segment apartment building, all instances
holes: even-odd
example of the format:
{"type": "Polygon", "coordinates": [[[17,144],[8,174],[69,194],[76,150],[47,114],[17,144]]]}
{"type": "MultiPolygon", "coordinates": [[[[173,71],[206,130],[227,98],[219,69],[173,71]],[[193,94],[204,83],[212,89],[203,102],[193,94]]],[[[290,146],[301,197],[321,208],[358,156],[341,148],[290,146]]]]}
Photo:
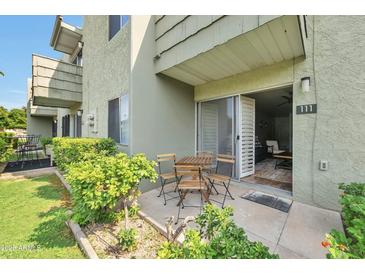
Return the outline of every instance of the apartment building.
{"type": "Polygon", "coordinates": [[[168,16],[85,16],[82,30],[63,22],[62,17],[57,17],[51,39],[51,47],[65,54],[62,61],[33,55],[32,106],[57,108],[58,136],[110,137],[118,142],[120,150],[131,154],[143,152],[153,160],[156,154],[174,152],[179,157],[202,151],[236,155],[235,179],[241,183],[264,188],[269,192],[291,194],[294,200],[329,209],[339,209],[337,184],[341,182],[362,181],[365,176],[365,123],[363,107],[365,103],[365,74],[363,67],[365,60],[365,16],[168,16]]]}

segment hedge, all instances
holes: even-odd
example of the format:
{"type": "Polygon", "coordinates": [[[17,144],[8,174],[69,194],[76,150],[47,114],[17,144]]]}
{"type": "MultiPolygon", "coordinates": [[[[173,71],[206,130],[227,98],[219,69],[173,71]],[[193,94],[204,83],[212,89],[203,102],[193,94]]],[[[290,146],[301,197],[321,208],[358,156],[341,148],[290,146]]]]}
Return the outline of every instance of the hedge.
{"type": "Polygon", "coordinates": [[[117,152],[115,141],[110,138],[77,138],[61,137],[57,137],[52,139],[53,146],[54,160],[58,168],[62,171],[67,171],[68,166],[73,163],[77,163],[94,157],[95,154],[99,154],[108,156],[113,155],[117,152]]]}
{"type": "Polygon", "coordinates": [[[328,249],[329,253],[327,254],[327,258],[338,259],[356,259],[365,258],[365,183],[351,183],[349,184],[340,184],[339,188],[343,191],[340,200],[342,207],[342,216],[345,230],[345,234],[341,232],[334,230],[330,233],[326,235],[326,240],[322,242],[323,246],[328,249]]]}

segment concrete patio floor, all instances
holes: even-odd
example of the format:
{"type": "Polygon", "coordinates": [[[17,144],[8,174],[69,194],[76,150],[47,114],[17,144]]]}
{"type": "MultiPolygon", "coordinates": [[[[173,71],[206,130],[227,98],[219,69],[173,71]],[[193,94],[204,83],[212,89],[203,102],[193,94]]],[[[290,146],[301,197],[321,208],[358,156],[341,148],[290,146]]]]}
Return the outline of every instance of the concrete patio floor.
{"type": "MultiPolygon", "coordinates": [[[[339,213],[334,211],[327,210],[311,206],[298,202],[293,202],[291,208],[287,213],[256,203],[240,198],[240,196],[250,190],[247,186],[235,182],[231,184],[230,190],[235,200],[227,198],[226,205],[231,205],[234,209],[234,219],[237,225],[243,227],[247,234],[249,239],[253,241],[260,241],[269,248],[271,252],[279,254],[280,258],[292,258],[296,259],[305,258],[325,258],[326,249],[321,246],[321,242],[327,233],[332,229],[343,231],[342,221],[339,213]]],[[[163,197],[157,198],[160,189],[156,189],[143,193],[139,199],[141,210],[145,215],[163,227],[164,227],[167,217],[173,216],[177,216],[178,208],[176,205],[179,199],[173,199],[167,202],[166,206],[163,205],[163,197]]],[[[200,198],[199,194],[192,193],[186,197],[185,204],[195,205],[199,204],[200,198]]],[[[181,211],[182,217],[199,214],[199,208],[186,208],[181,211]]],[[[214,199],[223,199],[222,195],[214,195],[214,199]]],[[[166,187],[170,190],[174,187],[171,185],[166,187]]],[[[170,193],[169,196],[174,196],[178,193],[170,193]]]]}

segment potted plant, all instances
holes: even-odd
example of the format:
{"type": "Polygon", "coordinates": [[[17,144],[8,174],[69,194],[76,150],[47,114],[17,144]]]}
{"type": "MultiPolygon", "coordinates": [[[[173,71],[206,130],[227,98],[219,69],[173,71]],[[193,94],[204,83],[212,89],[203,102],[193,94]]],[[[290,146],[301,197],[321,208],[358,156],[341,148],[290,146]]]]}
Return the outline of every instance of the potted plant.
{"type": "Polygon", "coordinates": [[[0,174],[3,172],[6,166],[8,161],[12,155],[13,153],[12,145],[3,138],[0,138],[0,174]]]}

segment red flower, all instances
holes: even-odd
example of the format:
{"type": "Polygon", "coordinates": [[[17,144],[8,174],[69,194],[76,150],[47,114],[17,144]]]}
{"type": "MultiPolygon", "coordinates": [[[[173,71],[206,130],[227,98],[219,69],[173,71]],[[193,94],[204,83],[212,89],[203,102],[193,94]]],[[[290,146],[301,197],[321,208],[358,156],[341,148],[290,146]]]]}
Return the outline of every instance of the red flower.
{"type": "Polygon", "coordinates": [[[321,244],[324,248],[328,248],[326,247],[331,246],[331,244],[327,241],[322,241],[321,244]]]}

